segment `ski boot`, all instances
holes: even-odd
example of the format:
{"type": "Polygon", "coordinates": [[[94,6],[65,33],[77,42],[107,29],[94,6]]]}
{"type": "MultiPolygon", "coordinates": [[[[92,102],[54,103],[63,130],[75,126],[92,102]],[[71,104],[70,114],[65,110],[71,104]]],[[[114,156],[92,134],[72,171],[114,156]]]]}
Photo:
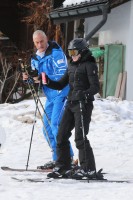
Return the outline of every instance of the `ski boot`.
{"type": "Polygon", "coordinates": [[[84,179],[95,180],[103,180],[104,178],[102,172],[101,174],[102,169],[100,169],[97,173],[95,170],[91,171],[90,170],[88,171],[84,171],[84,170],[80,168],[76,170],[75,173],[74,172],[71,176],[72,179],[80,180],[84,179]]]}
{"type": "Polygon", "coordinates": [[[50,161],[48,162],[42,166],[38,166],[37,169],[43,169],[41,170],[48,169],[53,169],[55,166],[55,161],[50,161]]]}

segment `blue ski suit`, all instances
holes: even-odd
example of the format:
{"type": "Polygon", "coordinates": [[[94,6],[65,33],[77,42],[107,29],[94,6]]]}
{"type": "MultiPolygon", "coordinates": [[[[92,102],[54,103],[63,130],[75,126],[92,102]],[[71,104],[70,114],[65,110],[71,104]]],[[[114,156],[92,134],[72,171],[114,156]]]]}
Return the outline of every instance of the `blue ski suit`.
{"type": "MultiPolygon", "coordinates": [[[[43,86],[43,90],[44,94],[46,97],[46,101],[45,106],[44,108],[46,112],[47,113],[43,115],[43,119],[45,127],[44,129],[43,127],[43,132],[47,142],[49,142],[52,149],[52,155],[53,161],[57,161],[56,146],[56,139],[58,131],[58,129],[63,113],[65,105],[67,95],[69,90],[69,86],[66,86],[64,89],[60,90],[54,90],[49,88],[44,85],[43,86]],[[50,124],[49,125],[48,120],[49,119],[50,120],[50,124]],[[47,120],[46,114],[49,118],[47,120]]],[[[32,69],[37,69],[38,71],[38,75],[39,75],[43,72],[44,72],[53,80],[59,80],[64,74],[67,68],[67,60],[61,48],[57,43],[53,41],[49,41],[48,43],[48,47],[43,57],[41,57],[37,55],[32,56],[31,61],[31,65],[32,69]]],[[[70,152],[72,158],[74,156],[73,151],[71,145],[70,146],[70,152]]]]}

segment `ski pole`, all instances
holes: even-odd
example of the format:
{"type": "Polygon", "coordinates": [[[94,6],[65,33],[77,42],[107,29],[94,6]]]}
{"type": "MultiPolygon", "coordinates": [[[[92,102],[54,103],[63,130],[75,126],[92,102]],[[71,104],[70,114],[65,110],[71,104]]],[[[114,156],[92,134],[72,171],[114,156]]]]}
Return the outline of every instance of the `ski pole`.
{"type": "MultiPolygon", "coordinates": [[[[35,125],[36,121],[37,111],[38,100],[37,99],[35,112],[34,119],[34,123],[33,124],[31,136],[29,149],[27,161],[26,168],[26,172],[28,168],[30,154],[32,142],[34,130],[35,125]]],[[[38,90],[39,92],[39,89],[38,90]]]]}
{"type": "MultiPolygon", "coordinates": [[[[38,107],[38,103],[39,99],[36,99],[38,100],[34,102],[36,102],[36,106],[34,118],[34,123],[33,124],[31,136],[29,149],[27,161],[26,168],[27,171],[29,162],[31,148],[33,136],[35,124],[36,123],[36,119],[38,107]]],[[[47,137],[49,146],[53,152],[53,150],[51,146],[49,137],[45,126],[43,121],[42,119],[43,125],[43,126],[45,130],[47,137]]],[[[40,84],[39,83],[38,92],[39,93],[40,84]]]]}
{"type": "MultiPolygon", "coordinates": [[[[38,104],[38,100],[40,103],[41,101],[39,97],[39,96],[36,92],[34,87],[31,87],[31,83],[30,85],[29,81],[27,81],[29,88],[32,94],[33,98],[35,102],[36,108],[38,111],[41,117],[41,120],[43,124],[43,127],[46,133],[47,139],[48,144],[52,151],[53,151],[50,141],[49,136],[44,123],[43,118],[39,109],[38,104]],[[35,91],[36,96],[38,97],[37,100],[37,102],[34,94],[35,91]],[[34,89],[34,92],[33,91],[34,89]]],[[[23,62],[22,64],[22,59],[19,59],[19,62],[22,70],[28,74],[28,72],[26,68],[26,66],[24,66],[23,62]]],[[[39,90],[41,82],[40,81],[38,89],[38,93],[39,93],[39,90]]],[[[46,115],[47,116],[47,119],[50,124],[50,120],[48,120],[48,116],[46,115]]],[[[42,103],[41,103],[42,107],[43,107],[42,103]]],[[[46,114],[46,111],[45,113],[46,114]]]]}
{"type": "MultiPolygon", "coordinates": [[[[79,101],[80,108],[81,118],[82,131],[83,135],[84,147],[85,163],[87,164],[86,150],[86,145],[85,140],[86,138],[84,126],[83,114],[83,110],[82,101],[79,101]]],[[[89,178],[88,173],[87,171],[88,182],[89,182],[89,178]]],[[[87,168],[87,166],[85,167],[87,168]]],[[[86,169],[86,170],[87,170],[88,169],[86,169]]]]}
{"type": "MultiPolygon", "coordinates": [[[[43,118],[38,106],[38,102],[40,98],[36,98],[38,99],[36,100],[32,90],[31,87],[32,86],[28,83],[29,88],[31,91],[33,98],[35,102],[36,107],[38,111],[41,118],[42,124],[43,122],[43,127],[46,133],[47,138],[48,140],[47,139],[50,149],[51,147],[52,152],[53,151],[50,141],[49,136],[44,123],[43,118]]],[[[40,89],[40,85],[39,83],[39,87],[40,89]]]]}
{"type": "Polygon", "coordinates": [[[31,92],[33,98],[36,106],[37,106],[38,111],[41,117],[41,120],[43,118],[41,113],[37,102],[39,102],[39,98],[36,98],[34,94],[34,91],[33,91],[30,83],[28,81],[27,83],[29,88],[31,92]]]}
{"type": "MultiPolygon", "coordinates": [[[[50,121],[44,108],[38,94],[37,93],[33,85],[29,83],[28,79],[27,81],[28,85],[33,97],[35,101],[36,104],[36,99],[34,98],[35,96],[33,96],[35,92],[36,98],[37,97],[40,104],[44,112],[44,114],[45,114],[49,124],[49,126],[51,122],[50,121]]],[[[19,59],[19,61],[21,68],[23,72],[26,72],[29,77],[29,80],[31,78],[25,65],[23,64],[22,59],[19,59]]],[[[40,114],[39,107],[38,109],[38,110],[40,114]]]]}
{"type": "MultiPolygon", "coordinates": [[[[49,119],[47,114],[43,106],[43,105],[33,85],[29,83],[30,84],[30,89],[32,93],[32,97],[34,95],[34,97],[36,96],[39,101],[40,104],[43,110],[44,114],[46,115],[46,118],[47,118],[49,125],[51,125],[51,123],[49,119]],[[35,95],[34,95],[35,94],[35,95]]],[[[34,99],[35,99],[35,98],[34,99]]]]}

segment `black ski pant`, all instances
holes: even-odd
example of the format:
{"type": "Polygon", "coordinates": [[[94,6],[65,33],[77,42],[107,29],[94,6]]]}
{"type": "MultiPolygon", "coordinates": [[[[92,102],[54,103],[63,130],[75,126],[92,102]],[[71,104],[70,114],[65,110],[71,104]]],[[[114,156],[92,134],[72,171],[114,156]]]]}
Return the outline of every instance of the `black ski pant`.
{"type": "Polygon", "coordinates": [[[86,171],[91,170],[96,170],[95,163],[94,155],[89,141],[87,137],[86,137],[89,131],[89,124],[90,124],[93,107],[93,102],[91,101],[86,103],[82,102],[83,112],[82,111],[83,116],[83,120],[85,137],[84,139],[83,134],[83,129],[81,121],[81,115],[80,106],[79,102],[68,102],[66,106],[62,120],[60,124],[59,130],[57,136],[57,156],[58,158],[56,162],[56,166],[63,169],[70,169],[71,167],[71,160],[69,146],[69,140],[71,131],[75,128],[75,140],[76,146],[79,151],[79,160],[81,168],[85,170],[86,171]]]}

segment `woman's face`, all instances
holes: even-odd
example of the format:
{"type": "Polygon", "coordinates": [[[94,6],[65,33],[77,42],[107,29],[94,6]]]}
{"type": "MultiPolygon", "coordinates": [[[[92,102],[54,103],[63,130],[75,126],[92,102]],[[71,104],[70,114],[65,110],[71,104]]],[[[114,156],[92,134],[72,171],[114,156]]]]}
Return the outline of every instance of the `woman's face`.
{"type": "Polygon", "coordinates": [[[81,54],[77,54],[79,55],[73,56],[72,57],[73,62],[74,62],[78,61],[81,56],[81,54]]]}

